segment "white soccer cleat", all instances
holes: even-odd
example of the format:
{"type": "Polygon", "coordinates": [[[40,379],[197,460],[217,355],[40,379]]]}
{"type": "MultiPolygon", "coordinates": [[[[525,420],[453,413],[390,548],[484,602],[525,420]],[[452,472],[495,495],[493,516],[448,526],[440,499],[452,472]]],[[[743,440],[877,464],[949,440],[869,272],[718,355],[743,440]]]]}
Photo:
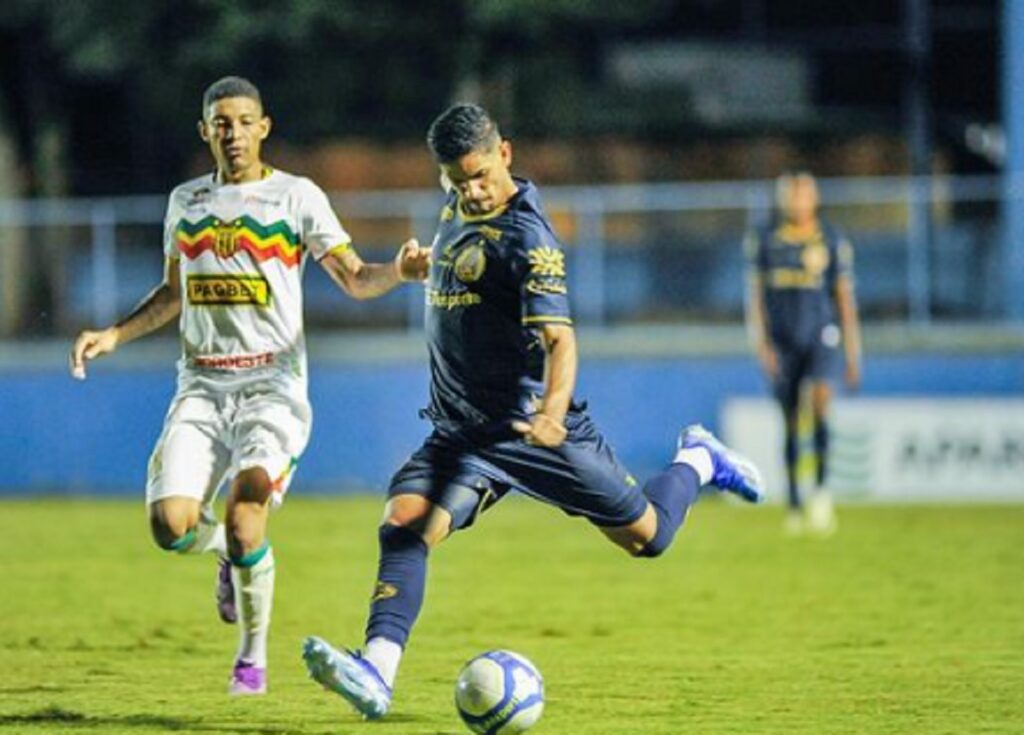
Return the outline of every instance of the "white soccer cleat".
{"type": "Polygon", "coordinates": [[[392,692],[374,666],[355,651],[337,650],[321,638],[310,636],[304,642],[302,655],[310,676],[328,690],[340,695],[368,720],[379,719],[387,713],[390,707],[392,692]]]}
{"type": "Polygon", "coordinates": [[[824,490],[818,490],[811,495],[807,505],[807,520],[810,530],[818,536],[831,536],[836,532],[838,523],[830,493],[824,490]]]}

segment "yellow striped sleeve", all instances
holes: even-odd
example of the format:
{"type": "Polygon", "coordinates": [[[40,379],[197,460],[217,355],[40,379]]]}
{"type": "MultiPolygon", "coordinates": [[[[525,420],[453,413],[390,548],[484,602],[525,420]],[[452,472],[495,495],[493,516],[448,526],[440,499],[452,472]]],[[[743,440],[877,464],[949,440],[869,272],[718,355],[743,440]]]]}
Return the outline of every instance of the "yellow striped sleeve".
{"type": "Polygon", "coordinates": [[[347,241],[334,246],[325,253],[324,254],[321,259],[330,255],[341,255],[347,252],[353,251],[353,249],[351,241],[347,241]]]}
{"type": "Polygon", "coordinates": [[[573,324],[571,317],[555,316],[541,316],[527,316],[522,319],[523,324],[553,323],[562,324],[573,324]]]}

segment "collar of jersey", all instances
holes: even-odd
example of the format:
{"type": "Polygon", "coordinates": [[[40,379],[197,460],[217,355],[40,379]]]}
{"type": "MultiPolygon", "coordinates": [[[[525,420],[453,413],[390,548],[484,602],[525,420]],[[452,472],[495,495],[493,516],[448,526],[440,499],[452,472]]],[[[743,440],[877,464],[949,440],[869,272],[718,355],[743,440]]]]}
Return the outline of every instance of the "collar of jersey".
{"type": "Polygon", "coordinates": [[[244,182],[237,184],[226,183],[218,180],[216,168],[212,173],[211,177],[215,186],[243,186],[253,184],[257,184],[268,179],[275,173],[275,169],[268,165],[263,165],[260,178],[254,181],[244,182]]]}
{"type": "Polygon", "coordinates": [[[467,215],[462,208],[460,199],[456,206],[456,210],[461,220],[466,223],[472,223],[490,220],[502,215],[508,208],[509,204],[508,202],[487,213],[479,215],[467,215]]]}
{"type": "Polygon", "coordinates": [[[776,235],[782,242],[799,244],[813,239],[822,237],[822,229],[819,222],[812,231],[807,236],[799,237],[792,234],[794,229],[792,225],[788,224],[782,224],[776,231],[776,235]]]}

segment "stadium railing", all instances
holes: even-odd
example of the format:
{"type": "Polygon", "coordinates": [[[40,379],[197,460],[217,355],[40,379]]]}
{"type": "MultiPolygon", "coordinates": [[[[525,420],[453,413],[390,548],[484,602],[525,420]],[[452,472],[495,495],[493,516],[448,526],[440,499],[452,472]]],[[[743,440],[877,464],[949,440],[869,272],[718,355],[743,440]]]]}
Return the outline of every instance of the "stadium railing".
{"type": "MultiPolygon", "coordinates": [[[[773,181],[754,181],[543,187],[544,202],[569,254],[572,302],[579,324],[590,327],[692,323],[736,324],[742,317],[744,263],[741,242],[746,229],[770,216],[773,181]]],[[[901,177],[821,179],[824,214],[847,233],[856,247],[858,296],[866,320],[923,327],[932,321],[997,322],[1005,317],[1008,278],[1024,289],[1024,275],[1005,272],[1007,248],[1000,219],[1007,206],[1022,206],[1020,193],[999,176],[915,178],[901,177]]],[[[0,201],[0,328],[5,337],[66,336],[85,324],[106,324],[136,302],[161,275],[161,227],[166,201],[162,195],[89,199],[0,201]]],[[[386,258],[408,235],[431,241],[441,194],[428,189],[335,193],[331,201],[366,259],[386,258]]],[[[314,267],[307,276],[306,310],[311,328],[419,328],[423,296],[415,289],[402,290],[374,303],[339,299],[327,278],[314,267]]]]}

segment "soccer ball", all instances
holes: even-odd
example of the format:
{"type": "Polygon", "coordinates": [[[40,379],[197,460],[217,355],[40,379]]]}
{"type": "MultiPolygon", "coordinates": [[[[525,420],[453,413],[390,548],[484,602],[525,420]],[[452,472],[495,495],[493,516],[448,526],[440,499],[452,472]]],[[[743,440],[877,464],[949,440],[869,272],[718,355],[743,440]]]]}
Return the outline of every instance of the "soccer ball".
{"type": "Polygon", "coordinates": [[[455,703],[460,716],[472,732],[482,735],[505,735],[525,732],[539,720],[544,706],[543,680],[535,666],[524,657],[511,651],[495,650],[477,656],[466,663],[458,676],[455,691],[455,703]]]}

